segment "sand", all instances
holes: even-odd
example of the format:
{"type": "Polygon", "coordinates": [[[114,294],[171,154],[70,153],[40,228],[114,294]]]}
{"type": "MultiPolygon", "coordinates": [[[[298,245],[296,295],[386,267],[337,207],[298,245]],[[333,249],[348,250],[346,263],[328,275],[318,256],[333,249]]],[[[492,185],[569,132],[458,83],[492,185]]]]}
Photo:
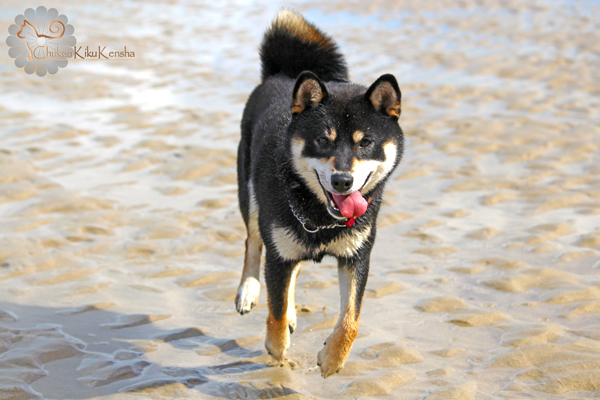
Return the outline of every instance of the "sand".
{"type": "MultiPolygon", "coordinates": [[[[15,67],[4,45],[0,53],[0,399],[256,399],[271,398],[294,399],[583,399],[600,397],[600,7],[596,1],[454,1],[296,2],[294,7],[336,39],[347,58],[353,81],[368,85],[385,72],[396,75],[403,93],[401,124],[406,134],[406,155],[386,190],[359,332],[345,369],[324,381],[316,366],[316,356],[336,320],[340,307],[334,258],[301,267],[296,294],[298,321],[285,367],[278,367],[263,347],[267,311],[264,285],[257,306],[249,315],[237,315],[233,302],[242,267],[245,232],[237,206],[235,162],[241,112],[249,93],[259,81],[258,46],[263,32],[281,4],[179,1],[134,3],[60,2],[52,3],[74,26],[79,45],[135,49],[136,61],[72,62],[56,74],[40,78],[15,67]]],[[[0,19],[4,34],[16,16],[39,3],[4,0],[0,19]]]]}

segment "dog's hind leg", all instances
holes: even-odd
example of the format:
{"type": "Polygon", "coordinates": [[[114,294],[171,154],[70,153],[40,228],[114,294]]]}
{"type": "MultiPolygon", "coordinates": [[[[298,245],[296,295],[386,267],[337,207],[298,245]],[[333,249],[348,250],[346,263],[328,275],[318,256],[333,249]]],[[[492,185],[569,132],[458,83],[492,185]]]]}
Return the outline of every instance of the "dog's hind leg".
{"type": "Polygon", "coordinates": [[[249,312],[257,304],[260,291],[260,284],[259,280],[261,256],[263,244],[258,227],[258,212],[251,183],[248,185],[249,191],[249,208],[247,226],[247,233],[245,257],[243,271],[239,287],[238,288],[235,302],[237,311],[242,315],[249,312]]]}
{"type": "Polygon", "coordinates": [[[283,261],[277,256],[270,256],[267,251],[267,260],[265,270],[265,278],[267,286],[268,295],[269,313],[267,320],[267,333],[265,342],[265,346],[268,352],[278,361],[284,361],[285,353],[290,343],[290,334],[293,330],[292,323],[295,327],[295,311],[293,301],[294,290],[292,286],[295,285],[296,278],[299,268],[299,263],[294,261],[283,261]]]}
{"type": "Polygon", "coordinates": [[[317,360],[320,367],[322,376],[325,378],[338,372],[343,366],[349,354],[358,331],[360,312],[362,299],[366,285],[369,268],[369,260],[368,255],[365,259],[359,260],[354,260],[338,259],[339,282],[341,299],[340,317],[331,335],[327,338],[324,348],[319,352],[317,360]]]}

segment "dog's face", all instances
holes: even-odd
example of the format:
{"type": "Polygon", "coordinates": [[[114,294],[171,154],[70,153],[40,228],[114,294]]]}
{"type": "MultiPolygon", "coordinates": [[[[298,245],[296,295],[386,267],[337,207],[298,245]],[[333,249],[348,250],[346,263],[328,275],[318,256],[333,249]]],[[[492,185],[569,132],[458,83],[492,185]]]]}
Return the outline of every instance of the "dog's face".
{"type": "Polygon", "coordinates": [[[292,157],[295,169],[309,187],[326,206],[329,213],[335,218],[342,219],[359,216],[365,213],[368,205],[367,195],[380,183],[386,180],[400,160],[403,148],[403,135],[398,123],[401,95],[395,78],[391,75],[383,75],[365,92],[361,86],[349,84],[331,84],[329,90],[313,73],[305,72],[298,77],[293,93],[292,106],[292,121],[290,128],[292,157]]]}

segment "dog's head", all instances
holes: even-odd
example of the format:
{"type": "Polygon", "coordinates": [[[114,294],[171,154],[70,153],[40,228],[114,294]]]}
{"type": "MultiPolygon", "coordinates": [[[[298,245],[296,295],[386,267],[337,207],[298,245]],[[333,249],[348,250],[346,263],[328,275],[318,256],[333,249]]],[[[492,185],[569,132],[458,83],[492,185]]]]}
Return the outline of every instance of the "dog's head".
{"type": "Polygon", "coordinates": [[[308,186],[327,207],[330,214],[340,220],[365,214],[368,204],[366,196],[387,179],[399,162],[403,151],[403,134],[398,122],[400,114],[401,93],[394,76],[387,74],[380,77],[367,89],[361,86],[347,83],[329,83],[327,88],[313,72],[303,72],[297,79],[293,90],[291,107],[292,119],[289,129],[291,137],[291,152],[295,170],[303,179],[308,186]]]}

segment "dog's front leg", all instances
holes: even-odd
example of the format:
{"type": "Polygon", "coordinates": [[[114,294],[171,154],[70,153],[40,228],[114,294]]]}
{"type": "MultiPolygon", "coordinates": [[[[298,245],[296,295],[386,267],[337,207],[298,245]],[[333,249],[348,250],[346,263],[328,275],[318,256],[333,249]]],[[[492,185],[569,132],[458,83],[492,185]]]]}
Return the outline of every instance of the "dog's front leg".
{"type": "Polygon", "coordinates": [[[288,310],[288,307],[294,307],[293,297],[290,301],[290,296],[293,296],[294,290],[292,286],[295,282],[299,266],[299,262],[291,261],[284,261],[279,257],[272,254],[267,250],[265,270],[265,278],[268,296],[269,314],[267,320],[267,331],[265,343],[266,350],[279,362],[284,361],[285,353],[290,343],[290,333],[295,327],[295,310],[288,310]]]}
{"type": "Polygon", "coordinates": [[[341,298],[340,317],[332,333],[325,342],[325,347],[318,353],[318,364],[320,367],[322,376],[325,378],[338,372],[343,366],[349,354],[358,331],[360,312],[362,299],[366,285],[369,268],[369,258],[368,255],[362,259],[347,259],[339,258],[338,263],[339,283],[341,298]]]}

